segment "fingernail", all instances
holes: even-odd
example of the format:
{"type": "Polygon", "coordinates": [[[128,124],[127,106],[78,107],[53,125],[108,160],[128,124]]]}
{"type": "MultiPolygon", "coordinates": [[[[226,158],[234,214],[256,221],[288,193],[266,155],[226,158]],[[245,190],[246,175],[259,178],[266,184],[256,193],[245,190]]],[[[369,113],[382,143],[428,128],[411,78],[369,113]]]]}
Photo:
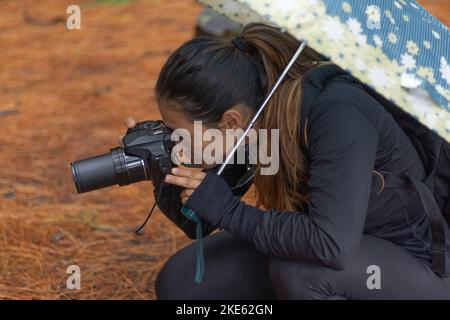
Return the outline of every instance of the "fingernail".
{"type": "Polygon", "coordinates": [[[172,172],[176,174],[176,173],[180,173],[179,172],[178,168],[172,168],[172,172]]]}
{"type": "Polygon", "coordinates": [[[170,175],[166,175],[165,180],[166,181],[170,181],[171,180],[171,176],[170,175]]]}

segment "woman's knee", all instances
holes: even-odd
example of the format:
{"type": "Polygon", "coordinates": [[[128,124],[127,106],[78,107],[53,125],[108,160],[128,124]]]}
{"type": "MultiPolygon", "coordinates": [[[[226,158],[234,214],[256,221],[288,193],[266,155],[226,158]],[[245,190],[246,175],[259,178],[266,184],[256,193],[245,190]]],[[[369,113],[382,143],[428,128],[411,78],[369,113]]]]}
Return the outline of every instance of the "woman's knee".
{"type": "Polygon", "coordinates": [[[155,290],[156,298],[159,300],[174,299],[171,297],[173,292],[172,288],[177,286],[173,286],[173,280],[176,273],[174,269],[174,263],[170,262],[172,256],[164,265],[158,274],[155,283],[155,290]]]}
{"type": "Polygon", "coordinates": [[[193,285],[190,283],[194,282],[192,274],[187,275],[185,270],[183,270],[183,266],[191,265],[193,260],[194,259],[188,259],[190,249],[189,246],[182,249],[171,256],[165,263],[158,274],[155,283],[155,293],[158,300],[166,300],[189,299],[188,294],[188,287],[193,285]]]}
{"type": "Polygon", "coordinates": [[[332,284],[336,275],[343,272],[315,264],[284,259],[279,257],[271,256],[269,262],[269,274],[272,285],[278,298],[287,300],[292,299],[296,300],[321,299],[334,299],[342,297],[336,295],[335,289],[332,284]]]}
{"type": "Polygon", "coordinates": [[[205,267],[205,274],[200,285],[194,282],[194,276],[195,272],[196,250],[195,243],[192,243],[172,255],[164,265],[157,276],[155,284],[155,292],[158,299],[168,299],[172,300],[177,299],[201,299],[220,298],[237,295],[234,289],[239,289],[239,278],[243,276],[238,273],[243,272],[247,277],[250,272],[254,273],[253,269],[246,271],[254,262],[256,265],[259,260],[252,259],[249,246],[241,240],[231,235],[224,232],[220,232],[207,236],[204,240],[204,255],[207,259],[205,267]],[[226,270],[225,274],[233,274],[225,277],[223,268],[226,270]],[[241,263],[246,260],[247,263],[241,263]]]}

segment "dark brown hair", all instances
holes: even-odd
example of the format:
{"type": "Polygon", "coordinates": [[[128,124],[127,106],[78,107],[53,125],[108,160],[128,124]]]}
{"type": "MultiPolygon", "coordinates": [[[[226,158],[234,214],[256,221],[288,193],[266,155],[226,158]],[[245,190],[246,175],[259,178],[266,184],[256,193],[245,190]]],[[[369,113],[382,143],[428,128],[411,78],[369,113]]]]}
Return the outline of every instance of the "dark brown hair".
{"type": "MultiPolygon", "coordinates": [[[[171,55],[161,70],[156,87],[157,102],[171,101],[183,111],[190,120],[200,120],[210,124],[218,123],[225,111],[238,104],[243,104],[256,111],[300,45],[299,41],[288,33],[282,32],[279,28],[259,23],[253,23],[244,27],[240,34],[240,38],[249,48],[245,53],[229,41],[205,36],[199,36],[185,43],[171,55]]],[[[308,177],[307,164],[300,148],[299,129],[303,82],[303,76],[324,58],[307,45],[301,55],[291,68],[283,81],[273,95],[256,125],[256,128],[279,129],[280,145],[280,161],[278,174],[272,175],[257,175],[254,180],[257,204],[266,208],[293,211],[300,209],[309,201],[306,185],[308,177]]]]}

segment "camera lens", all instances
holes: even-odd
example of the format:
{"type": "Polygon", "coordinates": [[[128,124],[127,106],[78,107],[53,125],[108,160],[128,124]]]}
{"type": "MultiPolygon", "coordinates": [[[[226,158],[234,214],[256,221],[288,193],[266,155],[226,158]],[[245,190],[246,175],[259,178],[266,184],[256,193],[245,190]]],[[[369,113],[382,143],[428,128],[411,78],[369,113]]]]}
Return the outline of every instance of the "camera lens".
{"type": "Polygon", "coordinates": [[[114,185],[126,185],[144,180],[148,180],[147,173],[144,161],[138,157],[126,155],[122,147],[118,147],[111,150],[111,152],[101,155],[77,161],[71,162],[71,168],[73,177],[76,187],[78,193],[86,192],[114,185]]]}

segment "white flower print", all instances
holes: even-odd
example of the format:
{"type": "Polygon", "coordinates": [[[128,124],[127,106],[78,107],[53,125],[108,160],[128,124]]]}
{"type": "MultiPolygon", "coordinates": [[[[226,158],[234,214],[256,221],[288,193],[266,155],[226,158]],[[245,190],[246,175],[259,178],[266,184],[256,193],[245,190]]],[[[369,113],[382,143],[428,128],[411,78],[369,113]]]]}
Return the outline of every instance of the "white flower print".
{"type": "Polygon", "coordinates": [[[360,71],[364,71],[365,69],[365,62],[359,57],[357,57],[354,61],[356,69],[360,71]]]}
{"type": "Polygon", "coordinates": [[[347,2],[343,2],[342,6],[342,10],[347,13],[350,13],[352,9],[351,10],[351,5],[347,2]]]}
{"type": "Polygon", "coordinates": [[[373,40],[376,46],[381,48],[383,44],[383,42],[380,36],[378,35],[374,35],[373,38],[373,40]]]}
{"type": "Polygon", "coordinates": [[[419,49],[415,42],[408,40],[406,44],[406,49],[407,47],[408,52],[414,55],[417,55],[419,51],[419,49]]]}
{"type": "Polygon", "coordinates": [[[416,66],[416,61],[412,55],[405,53],[401,55],[401,63],[405,68],[409,70],[410,69],[414,69],[416,66]]]}
{"type": "Polygon", "coordinates": [[[447,84],[449,84],[450,86],[450,66],[445,57],[443,56],[441,56],[440,63],[440,71],[442,75],[442,78],[446,80],[447,84]]]}
{"type": "Polygon", "coordinates": [[[363,46],[363,45],[367,44],[367,36],[363,34],[362,35],[361,33],[356,35],[356,42],[359,46],[363,46]]]}
{"type": "Polygon", "coordinates": [[[356,39],[356,43],[361,46],[367,44],[367,36],[363,34],[362,35],[362,30],[360,22],[355,18],[349,18],[347,21],[347,25],[350,31],[354,34],[356,39]]]}
{"type": "Polygon", "coordinates": [[[369,19],[375,21],[379,21],[381,17],[380,16],[380,11],[378,6],[374,5],[370,5],[369,7],[368,5],[365,12],[369,19]]]}
{"type": "Polygon", "coordinates": [[[347,24],[350,31],[355,34],[358,34],[362,32],[361,25],[359,21],[355,18],[352,17],[347,20],[347,24]]]}
{"type": "Polygon", "coordinates": [[[377,88],[382,88],[387,87],[389,86],[391,81],[383,69],[377,66],[372,66],[368,71],[368,75],[372,82],[376,89],[377,88]]]}
{"type": "Polygon", "coordinates": [[[388,36],[389,43],[390,42],[394,44],[397,42],[397,37],[394,33],[389,33],[388,36]]]}
{"type": "Polygon", "coordinates": [[[422,77],[424,78],[431,83],[434,84],[436,80],[435,81],[434,73],[433,69],[429,67],[424,67],[422,66],[418,68],[417,74],[422,77]]]}
{"type": "Polygon", "coordinates": [[[322,28],[325,32],[326,33],[329,40],[338,41],[342,38],[343,32],[342,28],[339,21],[332,18],[333,17],[328,17],[322,28]]]}

